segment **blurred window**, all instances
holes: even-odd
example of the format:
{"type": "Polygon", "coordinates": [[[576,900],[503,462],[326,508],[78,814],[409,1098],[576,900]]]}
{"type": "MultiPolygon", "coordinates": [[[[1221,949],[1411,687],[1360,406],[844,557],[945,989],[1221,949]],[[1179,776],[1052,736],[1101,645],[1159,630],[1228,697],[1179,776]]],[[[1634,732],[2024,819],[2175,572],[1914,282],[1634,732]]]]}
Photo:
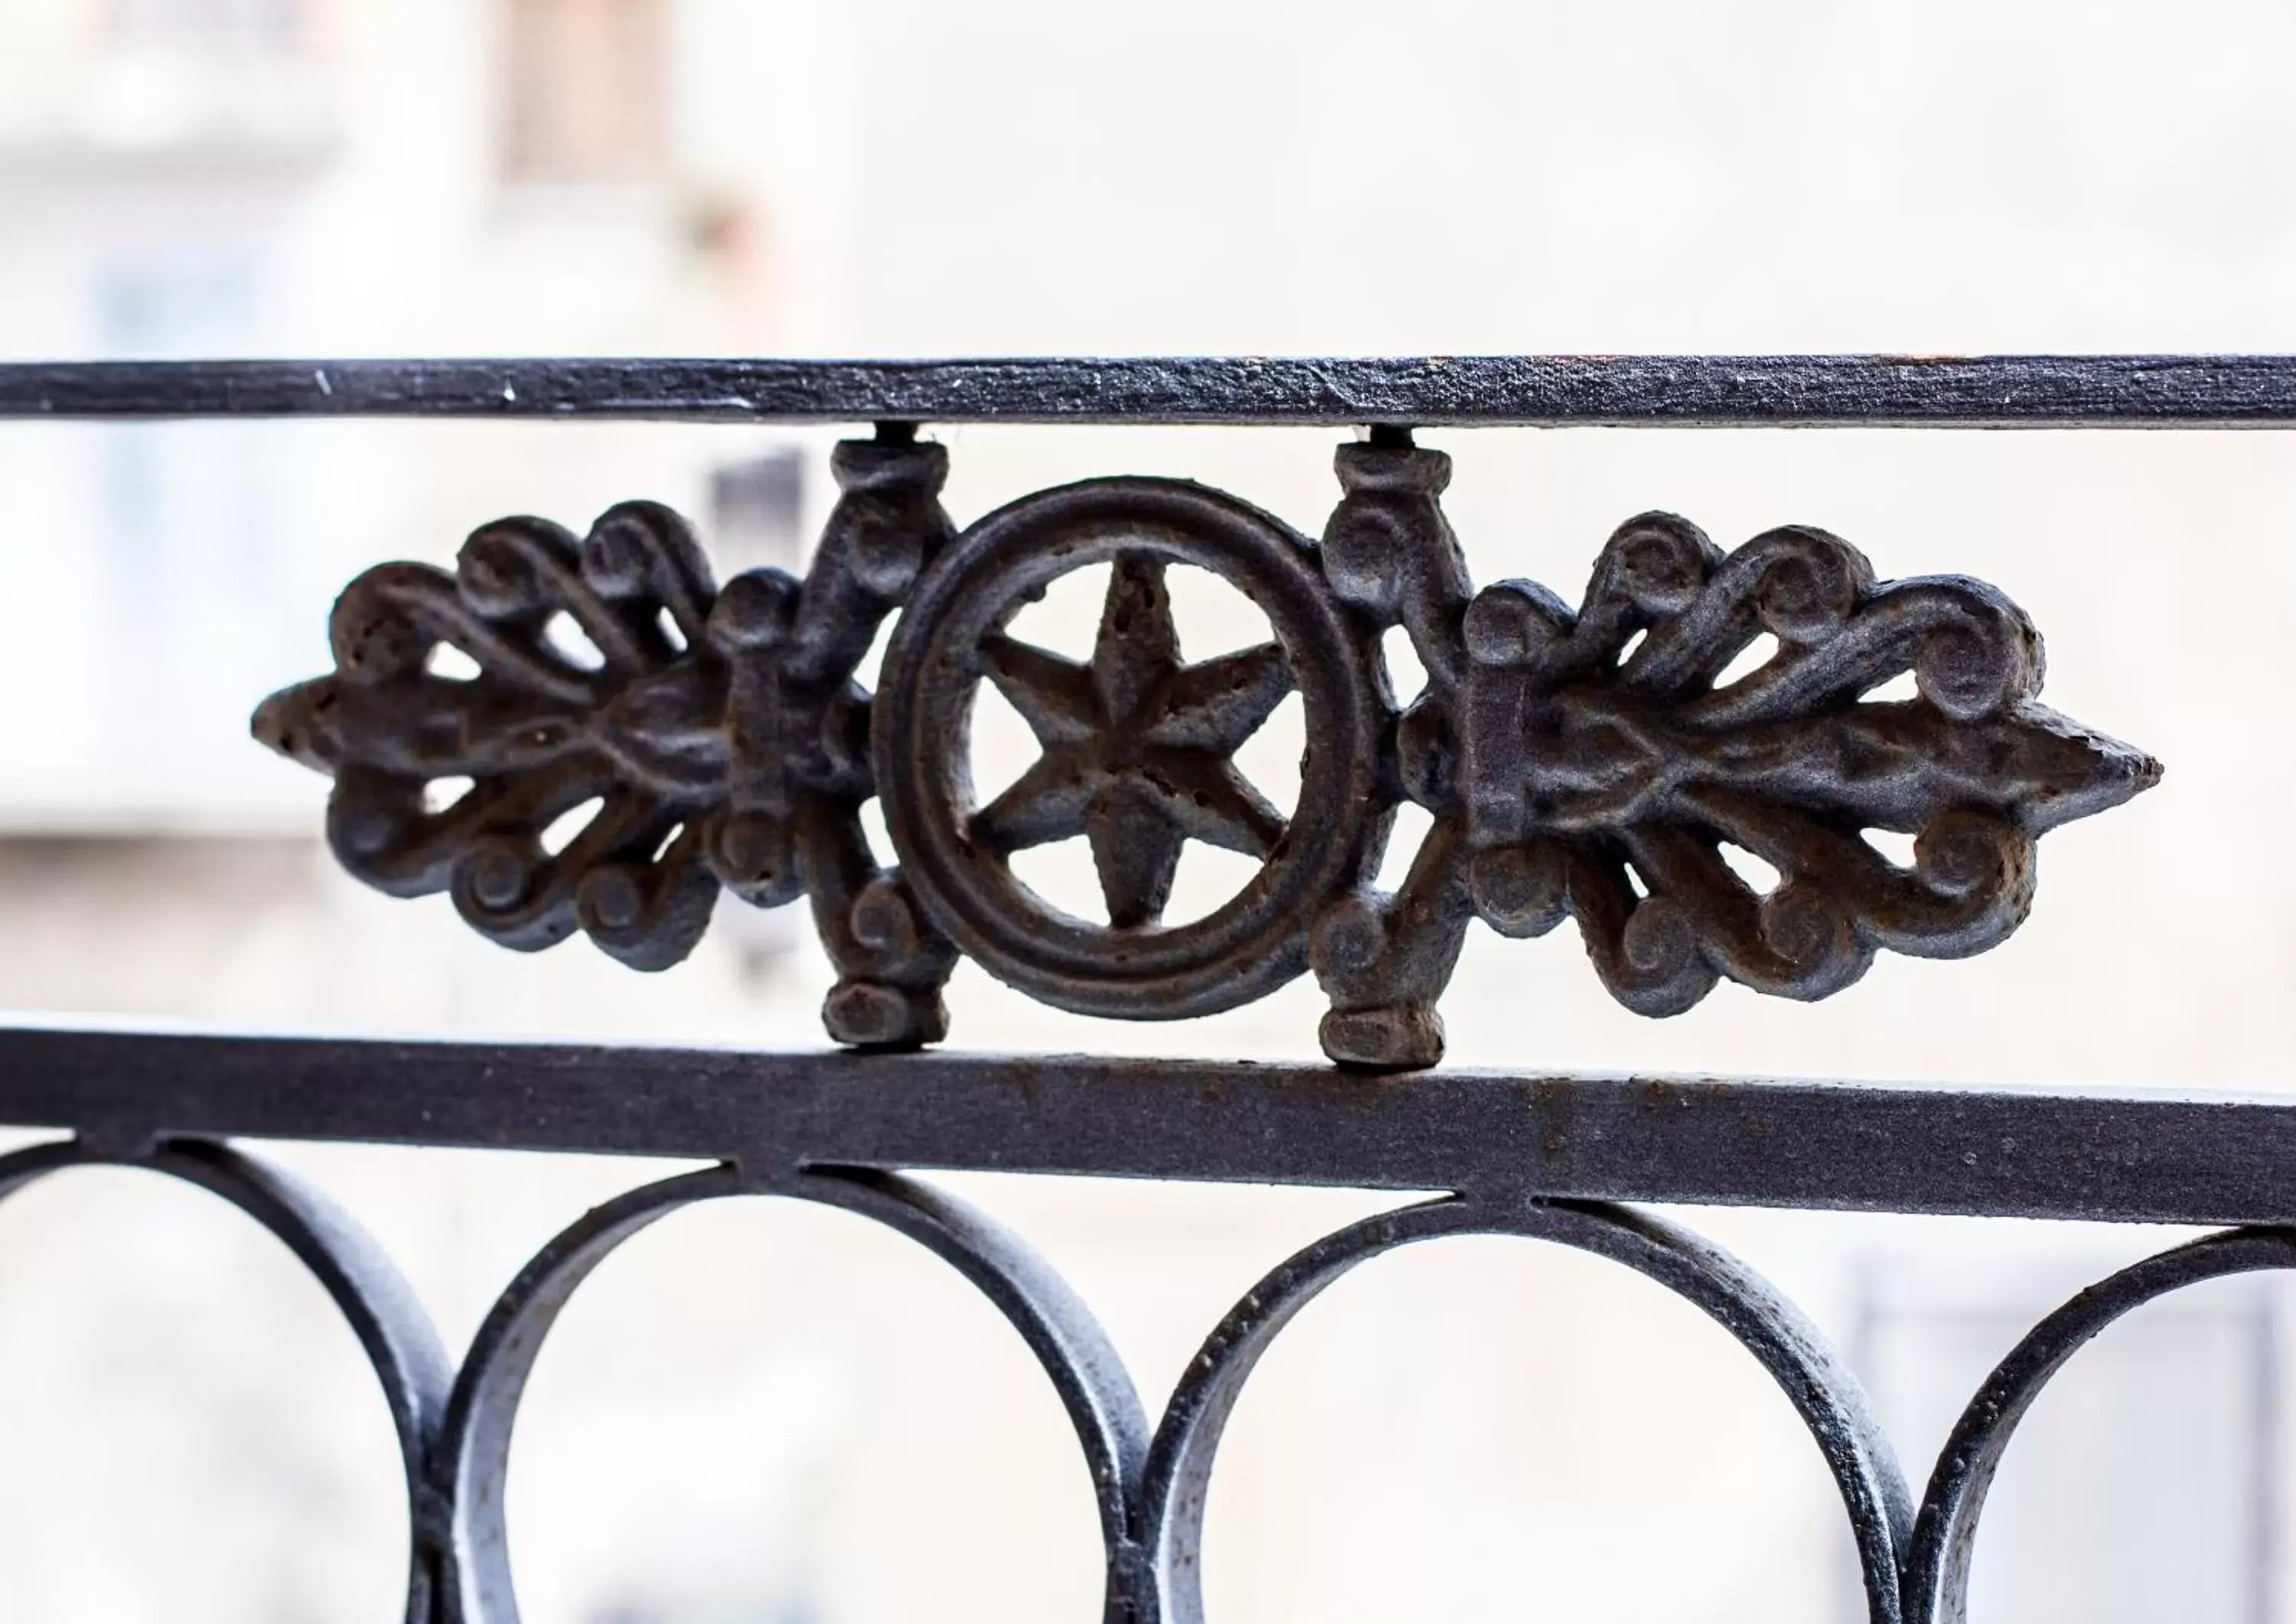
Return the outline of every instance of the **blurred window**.
{"type": "Polygon", "coordinates": [[[804,563],[806,545],[802,531],[805,488],[803,453],[787,447],[747,460],[718,466],[711,472],[712,549],[723,575],[767,565],[798,572],[804,563]]]}
{"type": "Polygon", "coordinates": [[[504,110],[504,172],[513,182],[554,185],[625,182],[649,178],[661,168],[666,146],[668,22],[666,0],[505,0],[502,97],[504,110]]]}
{"type": "MultiPolygon", "coordinates": [[[[233,552],[256,532],[250,491],[255,475],[242,424],[114,424],[102,431],[102,504],[109,549],[122,603],[169,602],[178,595],[177,572],[210,572],[227,564],[253,564],[233,552]]],[[[139,358],[185,357],[242,350],[254,327],[256,273],[251,262],[228,254],[204,259],[170,255],[115,264],[96,279],[94,289],[103,349],[111,355],[139,358]]],[[[231,613],[231,597],[226,594],[215,608],[231,613]]]]}
{"type": "MultiPolygon", "coordinates": [[[[1980,1527],[1972,1573],[1971,1617],[2026,1624],[2260,1624],[2272,1619],[2278,1363],[2269,1283],[2235,1278],[2177,1292],[2137,1310],[2078,1352],[2046,1387],[2014,1433],[1980,1527]]],[[[1994,1366],[2043,1316],[2109,1267],[2063,1268],[1898,1256],[1871,1263],[1857,1358],[1882,1420],[1909,1461],[1927,1461],[1994,1366]]]]}
{"type": "Polygon", "coordinates": [[[288,51],[298,45],[301,37],[303,0],[112,0],[107,17],[110,43],[127,47],[155,46],[173,49],[288,51]]]}
{"type": "MultiPolygon", "coordinates": [[[[110,424],[102,431],[98,464],[109,641],[140,651],[131,685],[87,685],[78,702],[96,708],[85,720],[105,759],[79,767],[97,819],[144,815],[210,796],[224,806],[238,792],[234,772],[210,767],[226,722],[281,664],[287,629],[272,613],[272,485],[253,425],[233,422],[110,424]]],[[[261,295],[260,268],[251,254],[223,248],[203,254],[172,248],[125,256],[99,273],[92,286],[102,348],[110,355],[157,357],[243,353],[255,332],[261,295]]]]}

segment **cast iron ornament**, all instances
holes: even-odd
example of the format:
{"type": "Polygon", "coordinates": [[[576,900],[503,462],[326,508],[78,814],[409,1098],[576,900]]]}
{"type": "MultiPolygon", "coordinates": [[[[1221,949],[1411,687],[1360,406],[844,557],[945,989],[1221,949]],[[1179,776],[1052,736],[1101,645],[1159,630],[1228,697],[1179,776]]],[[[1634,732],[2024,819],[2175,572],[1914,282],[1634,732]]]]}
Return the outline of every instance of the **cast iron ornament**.
{"type": "Polygon", "coordinates": [[[1782,527],[1725,554],[1684,519],[1645,513],[1610,537],[1578,609],[1525,580],[1473,589],[1439,501],[1450,460],[1388,430],[1338,451],[1341,497],[1319,545],[1231,496],[1171,479],[1094,480],[1024,497],[956,534],[939,503],[947,453],[895,431],[836,448],[840,496],[807,579],[757,569],[717,587],[688,525],[657,504],[619,504],[580,538],[539,519],[503,520],[472,535],[453,573],[399,562],[361,575],[333,611],[334,672],[271,696],[255,715],[257,738],[334,778],[327,834],[349,872],[394,896],[448,890],[465,920],[504,946],[538,950],[579,931],[635,968],[664,969],[693,950],[723,889],[764,907],[807,898],[840,977],[824,1012],[832,1036],[857,1046],[914,1046],[946,1035],[940,989],[960,952],[1038,1000],[1095,1015],[1169,1020],[1257,999],[1311,967],[1332,1001],[1322,1046],[1341,1063],[1398,1070],[1440,1059],[1439,998],[1472,919],[1529,937],[1574,917],[1604,987],[1638,1013],[1679,1013],[1726,977],[1764,993],[1816,1000],[1856,981],[1879,950],[1959,958],[2000,943],[2030,909],[2039,834],[2125,800],[2158,780],[2158,762],[2041,707],[2042,643],[2022,611],[1992,586],[1961,576],[1880,582],[1860,552],[1821,529],[1782,527]],[[1185,659],[1163,580],[1172,562],[1209,570],[1246,595],[1269,621],[1268,642],[1210,660],[1185,659]],[[1091,659],[1078,663],[1012,636],[1012,619],[1061,574],[1105,562],[1111,580],[1091,659]],[[1016,783],[982,803],[969,775],[972,699],[986,681],[1026,719],[1041,755],[1016,783]],[[1287,818],[1235,768],[1234,753],[1295,689],[1307,712],[1300,800],[1287,818]],[[1089,843],[1108,923],[1065,914],[1013,875],[1013,851],[1080,835],[1089,843]],[[1160,917],[1185,841],[1244,852],[1261,867],[1225,906],[1186,924],[1160,917]],[[1399,892],[1374,886],[1396,808],[1409,799],[1434,818],[1399,892]],[[1378,640],[1399,625],[1429,674],[1423,692],[1397,707],[1378,640]],[[854,678],[882,619],[898,610],[874,698],[854,678]],[[899,864],[880,868],[858,818],[873,795],[899,864]],[[1724,856],[1734,846],[1779,876],[1765,895],[1724,856]],[[1866,831],[1914,835],[1910,867],[1882,856],[1866,831]],[[1727,684],[1716,681],[1764,633],[1775,652],[1727,684]],[[594,801],[587,824],[561,846],[545,833],[594,801]],[[466,680],[435,668],[449,646],[478,666],[466,680]],[[1866,697],[1910,671],[1913,698],[1866,697]],[[470,781],[448,805],[434,785],[470,781]]]}

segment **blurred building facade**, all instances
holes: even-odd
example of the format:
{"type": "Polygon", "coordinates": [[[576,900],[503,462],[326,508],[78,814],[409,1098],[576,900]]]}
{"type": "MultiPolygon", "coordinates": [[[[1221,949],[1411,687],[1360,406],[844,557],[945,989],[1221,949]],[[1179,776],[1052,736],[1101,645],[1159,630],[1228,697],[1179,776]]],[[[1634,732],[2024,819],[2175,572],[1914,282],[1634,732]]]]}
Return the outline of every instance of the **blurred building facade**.
{"type": "MultiPolygon", "coordinates": [[[[2268,6],[2203,5],[2171,35],[2088,8],[1643,8],[1260,4],[1117,8],[1020,0],[14,0],[0,11],[0,356],[2250,348],[2296,346],[2296,116],[2279,86],[2296,24],[2268,6]]],[[[656,496],[701,519],[728,568],[794,561],[827,502],[824,434],[732,428],[314,423],[0,427],[0,1006],[315,1029],[811,1045],[826,973],[799,921],[731,917],[680,971],[637,979],[578,945],[528,960],[468,940],[443,904],[388,904],[333,873],[315,839],[324,787],[245,740],[253,701],[322,664],[331,595],[369,562],[447,557],[476,522],[531,510],[575,524],[623,496],[656,496]]],[[[2001,582],[2052,637],[2054,698],[2169,759],[2169,783],[2120,816],[2057,836],[2032,923],[1979,964],[1890,963],[1822,1009],[1768,1006],[1734,989],[1656,1027],[1610,1008],[1567,941],[1472,943],[1446,1010],[1464,1063],[2004,1080],[2272,1086],[2291,1056],[2292,882],[2269,871],[2200,884],[2199,855],[2267,849],[2288,787],[2272,654],[2294,633],[2296,463],[2272,437],[1482,433],[1430,436],[1459,459],[1451,509],[1480,575],[1533,574],[1570,595],[1611,524],[1647,506],[1679,507],[1727,544],[1786,520],[1840,529],[1894,575],[1959,568],[2001,582]]],[[[511,1493],[528,1618],[566,1624],[1064,1617],[1095,1595],[1089,1500],[1055,1407],[988,1311],[894,1242],[824,1218],[725,1214],[678,1221],[604,1270],[543,1361],[511,1493]]],[[[1374,1266],[1305,1317],[1254,1383],[1213,1495],[1212,1611],[1261,1619],[1562,1613],[1810,1621],[1849,1617],[1847,1538],[1816,1456],[1764,1379],[1689,1311],[1581,1260],[1468,1244],[1374,1266]]],[[[0,1216],[0,1621],[387,1618],[402,1535],[381,1415],[317,1294],[230,1219],[125,1177],[40,1189],[0,1216]]],[[[2162,1305],[2099,1342],[2020,1440],[1979,1561],[1980,1617],[2261,1623],[2286,1616],[2279,1295],[2266,1285],[2162,1305]]],[[[1988,1365],[2064,1292],[2160,1236],[1718,1213],[1693,1218],[1750,1254],[1852,1351],[1917,1471],[1988,1365]]],[[[1371,1197],[980,1183],[1103,1306],[1153,1403],[1227,1303],[1278,1259],[1371,1197]]],[[[631,1169],[455,1153],[301,1151],[385,1237],[458,1342],[525,1256],[631,1169]]],[[[1200,476],[1316,529],[1332,494],[1324,432],[947,431],[960,522],[1031,488],[1111,471],[1200,476]]],[[[1306,1052],[1313,988],[1185,1029],[1117,1029],[1038,1010],[967,969],[950,995],[964,1044],[1256,1054],[1306,1052]]],[[[1022,765],[1021,735],[984,725],[984,779],[1022,765]]],[[[1090,629],[1088,593],[1044,610],[1048,641],[1090,629]]],[[[1239,632],[1242,606],[1205,598],[1189,636],[1239,632]]]]}

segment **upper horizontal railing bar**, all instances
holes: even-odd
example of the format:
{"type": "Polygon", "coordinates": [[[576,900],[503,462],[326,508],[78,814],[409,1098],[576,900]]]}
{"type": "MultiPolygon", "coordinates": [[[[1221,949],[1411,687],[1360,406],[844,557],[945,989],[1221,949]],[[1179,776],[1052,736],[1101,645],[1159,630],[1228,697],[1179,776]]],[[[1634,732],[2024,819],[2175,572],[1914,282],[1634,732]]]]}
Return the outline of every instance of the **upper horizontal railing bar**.
{"type": "Polygon", "coordinates": [[[856,1165],[1480,1192],[1687,1203],[2203,1224],[2296,1222],[2296,1100],[1681,1079],[1561,1078],[1449,1071],[1367,1078],[1323,1067],[953,1054],[806,1054],[219,1037],[0,1028],[0,1126],[73,1130],[123,1153],[169,1135],[374,1142],[737,1161],[764,1177],[802,1165],[856,1165]]]}
{"type": "Polygon", "coordinates": [[[2296,425],[2296,356],[2041,356],[1481,357],[1381,358],[1190,357],[879,360],[688,359],[405,359],[23,364],[0,365],[0,419],[142,419],[201,417],[412,416],[784,422],[1237,423],[1582,426],[2216,427],[2296,425]]]}

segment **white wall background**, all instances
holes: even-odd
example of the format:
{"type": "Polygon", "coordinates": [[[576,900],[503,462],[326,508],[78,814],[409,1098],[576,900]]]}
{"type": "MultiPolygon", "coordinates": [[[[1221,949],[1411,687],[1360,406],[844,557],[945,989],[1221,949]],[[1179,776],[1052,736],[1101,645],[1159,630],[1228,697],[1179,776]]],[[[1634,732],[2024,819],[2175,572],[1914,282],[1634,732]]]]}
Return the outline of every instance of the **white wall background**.
{"type": "MultiPolygon", "coordinates": [[[[676,0],[671,164],[652,187],[537,196],[498,183],[495,8],[480,0],[313,0],[268,90],[235,58],[121,59],[102,0],[14,0],[0,12],[0,356],[118,354],[103,291],[125,275],[243,276],[249,299],[179,343],[268,354],[2296,349],[2296,13],[2276,4],[1421,4],[676,0]],[[761,248],[732,263],[690,246],[701,206],[742,209],[761,248]]],[[[2168,779],[2133,807],[2049,837],[2036,913],[2010,945],[1973,964],[1891,961],[1824,1006],[1775,1005],[1726,986],[1687,1017],[1652,1024],[1610,1006],[1570,939],[1472,942],[1445,1009],[1463,1064],[2276,1088],[2295,1050],[2296,888],[2275,857],[2291,779],[2280,656],[2296,626],[2296,448],[2276,434],[1430,431],[1459,463],[1448,506],[1480,578],[1532,574],[1570,595],[1619,519],[1663,505],[1730,542],[1794,520],[1847,535],[1888,575],[1962,569],[2002,584],[2050,638],[2052,702],[2163,758],[2168,779]]],[[[636,493],[699,509],[711,466],[794,439],[821,462],[827,437],[724,429],[310,424],[228,430],[0,426],[0,1005],[284,1027],[809,1044],[826,970],[808,948],[756,975],[719,939],[669,976],[633,977],[578,944],[527,960],[467,939],[443,902],[390,904],[331,872],[312,842],[324,786],[244,742],[253,700],[320,665],[331,592],[367,561],[447,555],[480,520],[535,509],[572,522],[636,493]],[[112,509],[122,464],[159,467],[164,519],[139,530],[112,509]]],[[[1076,1617],[1097,1595],[1086,1487],[1051,1397],[993,1313],[930,1261],[840,1218],[730,1210],[674,1220],[603,1269],[542,1359],[511,1488],[519,1571],[537,1624],[1076,1617]]],[[[1218,1618],[1843,1619],[1848,1544],[1816,1457],[1778,1397],[1719,1333],[1647,1286],[1579,1259],[1466,1243],[1374,1266],[1302,1317],[1242,1406],[1213,1494],[1207,1588],[1218,1618]]],[[[403,1534],[386,1429],[347,1336],[283,1256],[194,1197],[116,1175],[44,1186],[0,1214],[0,1621],[389,1619],[403,1534]]],[[[2109,1334],[2003,1478],[2004,1546],[1980,1546],[1979,1620],[2138,1617],[2257,1618],[2244,1533],[2152,1514],[2239,1483],[2241,1441],[2267,1424],[2226,1372],[2271,1292],[2109,1334]],[[2149,1399],[2193,1422],[2083,1451],[2149,1399]],[[2037,1513],[2101,1482],[2105,1532],[2037,1513]],[[2076,1562],[2106,1580],[2052,1591],[2076,1562]]],[[[1936,1324],[2022,1306],[2162,1241],[2157,1234],[1738,1213],[1687,1216],[1749,1255],[1860,1357],[1918,1477],[1942,1427],[1936,1391],[1967,1390],[2015,1322],[1872,1342],[1877,1280],[1966,1281],[1936,1324]]],[[[1153,1404],[1223,1308],[1284,1252],[1374,1202],[1353,1195],[972,1181],[1100,1305],[1153,1404]]],[[[633,1169],[531,1158],[294,1150],[384,1235],[458,1346],[520,1261],[633,1169]]],[[[1334,495],[1323,431],[949,430],[960,521],[1035,487],[1111,471],[1198,476],[1316,529],[1334,495]]],[[[1116,1028],[1041,1011],[965,968],[949,995],[963,1045],[1295,1056],[1312,1052],[1313,988],[1184,1029],[1116,1028]]]]}

